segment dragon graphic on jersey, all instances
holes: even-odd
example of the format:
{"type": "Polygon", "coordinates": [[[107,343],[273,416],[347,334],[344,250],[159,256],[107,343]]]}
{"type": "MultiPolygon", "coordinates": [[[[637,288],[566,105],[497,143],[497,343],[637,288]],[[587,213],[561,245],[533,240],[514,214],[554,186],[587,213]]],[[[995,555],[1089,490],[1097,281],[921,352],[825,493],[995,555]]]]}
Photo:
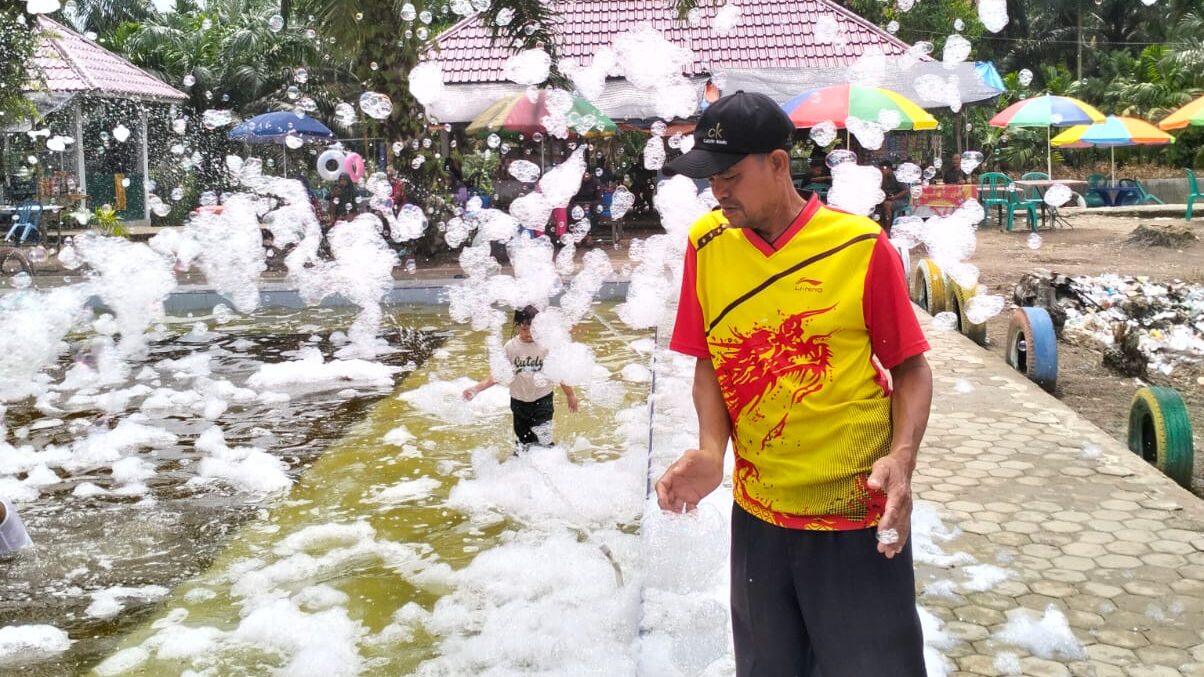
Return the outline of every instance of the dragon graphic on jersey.
{"type": "Polygon", "coordinates": [[[781,418],[761,440],[761,449],[783,434],[790,415],[790,406],[798,403],[807,396],[822,389],[830,376],[832,357],[827,341],[831,334],[808,336],[805,330],[811,318],[834,310],[834,306],[808,311],[786,317],[777,328],[757,323],[747,335],[733,330],[732,338],[724,340],[714,339],[710,340],[716,374],[734,422],[749,411],[756,418],[763,417],[756,406],[777,387],[790,387],[790,401],[781,418]]]}

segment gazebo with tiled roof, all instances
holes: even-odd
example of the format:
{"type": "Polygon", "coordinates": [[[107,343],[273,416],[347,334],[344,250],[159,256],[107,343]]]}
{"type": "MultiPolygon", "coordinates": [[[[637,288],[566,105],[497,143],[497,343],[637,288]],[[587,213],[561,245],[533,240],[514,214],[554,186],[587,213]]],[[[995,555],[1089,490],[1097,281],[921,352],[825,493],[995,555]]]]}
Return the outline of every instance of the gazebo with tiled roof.
{"type": "MultiPolygon", "coordinates": [[[[34,78],[25,92],[43,115],[71,106],[75,143],[73,148],[75,169],[81,186],[87,186],[86,162],[83,135],[82,106],[85,98],[125,99],[149,103],[172,104],[187,101],[187,95],[75,31],[43,15],[38,15],[39,39],[31,70],[34,78]]],[[[147,194],[148,152],[146,109],[140,106],[136,132],[140,144],[139,165],[144,218],[147,194]]]]}
{"type": "MultiPolygon", "coordinates": [[[[812,87],[849,81],[849,69],[866,52],[878,49],[891,63],[886,70],[882,84],[920,102],[913,82],[922,75],[932,74],[947,80],[956,75],[963,103],[990,98],[1001,93],[981,80],[972,62],[949,67],[925,57],[902,66],[897,63],[910,47],[873,23],[830,0],[775,1],[771,0],[742,0],[739,5],[741,20],[727,36],[720,36],[711,28],[719,7],[703,7],[694,26],[679,18],[671,0],[591,0],[555,3],[559,15],[554,31],[558,55],[588,66],[598,48],[611,44],[623,32],[648,23],[673,43],[693,50],[695,60],[682,71],[701,90],[709,78],[721,83],[724,90],[746,89],[766,92],[781,101],[812,87]],[[840,41],[816,39],[816,28],[825,16],[824,23],[837,29],[840,41]]],[[[466,122],[498,98],[525,89],[504,79],[503,66],[512,52],[500,41],[493,43],[490,30],[477,14],[461,21],[437,37],[427,57],[440,61],[448,93],[427,110],[442,122],[466,122]]],[[[648,95],[621,79],[610,79],[602,96],[592,102],[616,120],[653,118],[648,95]]]]}

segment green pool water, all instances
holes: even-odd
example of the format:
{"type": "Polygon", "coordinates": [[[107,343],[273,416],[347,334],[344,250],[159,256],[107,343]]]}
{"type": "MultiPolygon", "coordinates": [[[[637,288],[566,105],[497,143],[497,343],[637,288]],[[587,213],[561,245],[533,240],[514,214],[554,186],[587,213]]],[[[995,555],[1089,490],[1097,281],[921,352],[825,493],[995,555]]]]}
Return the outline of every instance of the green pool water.
{"type": "MultiPolygon", "coordinates": [[[[258,517],[239,528],[207,570],[177,586],[159,606],[155,616],[121,639],[115,655],[132,658],[145,641],[172,623],[229,631],[239,626],[247,591],[238,592],[266,567],[278,566],[290,580],[276,587],[285,594],[324,584],[347,597],[333,606],[374,636],[389,625],[395,611],[412,602],[429,609],[446,590],[417,572],[435,566],[460,568],[522,526],[507,520],[479,527],[443,504],[458,480],[471,472],[470,452],[491,446],[502,459],[511,451],[512,435],[508,411],[459,425],[422,414],[397,396],[436,380],[447,381],[464,376],[479,380],[488,374],[483,335],[455,325],[443,313],[419,310],[398,317],[409,327],[448,327],[449,339],[422,366],[400,378],[394,393],[371,406],[361,420],[349,426],[297,480],[289,492],[262,505],[258,517]],[[372,546],[357,556],[339,556],[333,565],[304,570],[309,561],[281,549],[287,538],[313,526],[330,525],[365,525],[373,532],[372,546]],[[425,477],[439,483],[419,500],[383,504],[372,499],[381,488],[425,477]],[[402,425],[415,437],[409,449],[382,442],[383,435],[402,425]]],[[[569,414],[559,390],[556,394],[555,438],[579,462],[615,458],[621,447],[614,414],[648,401],[649,383],[624,383],[621,398],[594,403],[585,389],[580,413],[569,414]]],[[[229,675],[266,674],[286,668],[287,658],[263,647],[249,645],[236,651],[223,649],[203,663],[158,658],[155,650],[124,674],[179,675],[188,669],[209,668],[200,674],[229,675]]],[[[648,357],[631,348],[632,342],[650,335],[626,329],[615,318],[612,305],[597,304],[594,317],[574,329],[574,338],[594,349],[598,364],[607,368],[615,381],[624,365],[647,362],[648,357]]],[[[396,641],[359,643],[363,674],[405,675],[434,654],[433,640],[420,632],[396,641]]],[[[314,559],[355,545],[355,540],[334,540],[303,549],[314,559]]],[[[101,666],[115,666],[114,657],[101,666]]]]}

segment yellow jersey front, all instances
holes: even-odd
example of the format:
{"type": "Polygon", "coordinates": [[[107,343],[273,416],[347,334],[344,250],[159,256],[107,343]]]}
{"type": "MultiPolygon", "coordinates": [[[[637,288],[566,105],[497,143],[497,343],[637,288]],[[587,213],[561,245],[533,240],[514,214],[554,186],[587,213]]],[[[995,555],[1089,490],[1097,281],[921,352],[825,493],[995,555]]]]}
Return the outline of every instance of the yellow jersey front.
{"type": "Polygon", "coordinates": [[[866,486],[871,465],[889,452],[892,434],[888,369],[928,348],[908,300],[898,257],[876,222],[826,208],[813,198],[774,246],[751,230],[731,228],[718,210],[703,216],[691,229],[681,300],[671,348],[712,361],[732,423],[732,439],[736,460],[733,482],[736,503],[751,514],[770,523],[800,529],[848,529],[875,526],[886,499],[866,486]]]}

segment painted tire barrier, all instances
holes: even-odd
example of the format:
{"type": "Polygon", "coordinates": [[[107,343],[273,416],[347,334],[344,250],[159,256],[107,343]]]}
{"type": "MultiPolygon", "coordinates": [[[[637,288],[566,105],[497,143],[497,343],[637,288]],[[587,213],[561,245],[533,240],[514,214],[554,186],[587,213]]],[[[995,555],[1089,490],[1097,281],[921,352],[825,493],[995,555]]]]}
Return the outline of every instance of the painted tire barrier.
{"type": "Polygon", "coordinates": [[[1139,455],[1184,488],[1191,488],[1194,453],[1191,424],[1185,404],[1178,392],[1171,388],[1149,386],[1140,388],[1135,394],[1132,401],[1129,420],[1128,443],[1130,450],[1139,455]]]}
{"type": "Polygon", "coordinates": [[[316,169],[321,178],[328,181],[336,181],[338,177],[343,171],[345,156],[342,151],[332,149],[324,152],[318,157],[316,169]]]}
{"type": "Polygon", "coordinates": [[[343,171],[348,174],[353,183],[358,183],[363,177],[365,173],[365,166],[364,161],[360,155],[356,153],[348,153],[343,162],[343,171]]]}
{"type": "Polygon", "coordinates": [[[973,324],[965,317],[965,309],[967,301],[975,295],[976,289],[965,289],[952,280],[946,280],[945,310],[953,313],[957,316],[958,324],[958,331],[980,346],[985,346],[987,337],[986,323],[973,324]]]}
{"type": "Polygon", "coordinates": [[[910,256],[910,252],[908,248],[892,241],[891,243],[901,259],[904,280],[909,279],[911,274],[910,256]]]}
{"type": "Polygon", "coordinates": [[[1055,392],[1058,366],[1057,349],[1057,339],[1052,322],[1048,313],[1044,308],[1024,307],[1015,310],[1010,321],[1007,337],[1006,358],[1009,365],[1021,372],[1047,392],[1055,392]]]}
{"type": "Polygon", "coordinates": [[[911,300],[925,309],[930,315],[934,316],[946,310],[946,282],[943,274],[939,267],[929,259],[920,259],[911,273],[911,300]]]}

